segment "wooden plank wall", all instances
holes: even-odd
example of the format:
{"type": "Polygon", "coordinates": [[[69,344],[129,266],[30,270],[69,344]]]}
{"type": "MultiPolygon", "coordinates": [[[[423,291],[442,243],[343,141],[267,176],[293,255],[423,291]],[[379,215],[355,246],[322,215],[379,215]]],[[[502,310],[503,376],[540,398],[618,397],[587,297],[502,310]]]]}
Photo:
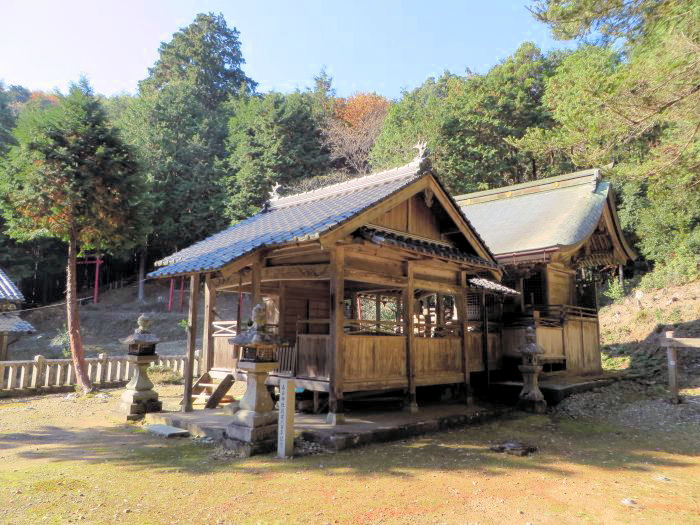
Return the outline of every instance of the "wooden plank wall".
{"type": "Polygon", "coordinates": [[[230,369],[231,371],[235,367],[237,355],[236,356],[234,346],[227,341],[232,337],[229,335],[222,337],[215,336],[213,339],[214,343],[214,356],[212,368],[230,369]]]}
{"type": "Polygon", "coordinates": [[[546,270],[546,280],[547,300],[549,305],[556,305],[573,304],[574,300],[574,280],[575,274],[569,270],[562,268],[561,269],[549,264],[546,270]]]}
{"type": "Polygon", "coordinates": [[[433,339],[417,337],[414,340],[414,351],[416,384],[420,385],[443,384],[463,381],[462,364],[462,351],[461,338],[456,337],[438,338],[433,339]]]}
{"type": "Polygon", "coordinates": [[[410,233],[431,239],[440,240],[441,236],[439,224],[437,218],[431,210],[426,206],[422,192],[407,201],[403,202],[382,216],[372,221],[376,225],[396,230],[410,233]]]}
{"type": "Polygon", "coordinates": [[[328,380],[330,377],[330,335],[308,334],[299,334],[297,341],[297,377],[309,379],[319,379],[328,380]]]}
{"type": "Polygon", "coordinates": [[[344,383],[346,391],[372,389],[390,386],[395,387],[407,386],[405,350],[405,336],[361,336],[345,335],[344,383]]]}
{"type": "Polygon", "coordinates": [[[540,326],[536,328],[536,342],[544,351],[544,356],[564,356],[563,337],[563,328],[557,327],[540,326]]]}
{"type": "MultiPolygon", "coordinates": [[[[293,340],[297,333],[297,321],[307,319],[328,319],[330,308],[330,294],[327,282],[320,281],[313,283],[303,283],[289,282],[284,288],[284,296],[285,309],[280,321],[280,335],[287,339],[293,340]]],[[[302,332],[321,334],[328,334],[328,325],[319,324],[301,325],[299,327],[302,332]]]]}

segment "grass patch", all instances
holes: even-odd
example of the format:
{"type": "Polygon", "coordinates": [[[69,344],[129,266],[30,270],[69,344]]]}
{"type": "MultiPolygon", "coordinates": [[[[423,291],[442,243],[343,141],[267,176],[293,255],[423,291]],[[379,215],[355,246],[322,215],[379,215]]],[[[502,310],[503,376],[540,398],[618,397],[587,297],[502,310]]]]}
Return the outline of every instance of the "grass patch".
{"type": "Polygon", "coordinates": [[[609,354],[603,351],[601,355],[602,368],[605,370],[627,370],[630,366],[631,360],[631,356],[614,356],[609,354]]]}

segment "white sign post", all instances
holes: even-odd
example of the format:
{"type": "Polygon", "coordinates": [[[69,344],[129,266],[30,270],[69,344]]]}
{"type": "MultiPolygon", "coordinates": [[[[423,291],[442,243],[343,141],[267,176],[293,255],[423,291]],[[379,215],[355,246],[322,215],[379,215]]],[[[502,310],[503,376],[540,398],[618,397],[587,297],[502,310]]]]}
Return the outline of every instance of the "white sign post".
{"type": "Polygon", "coordinates": [[[279,413],[278,428],[278,441],[277,456],[281,458],[288,458],[293,457],[294,447],[294,426],[295,404],[295,387],[294,380],[290,378],[281,378],[280,383],[279,413]]]}

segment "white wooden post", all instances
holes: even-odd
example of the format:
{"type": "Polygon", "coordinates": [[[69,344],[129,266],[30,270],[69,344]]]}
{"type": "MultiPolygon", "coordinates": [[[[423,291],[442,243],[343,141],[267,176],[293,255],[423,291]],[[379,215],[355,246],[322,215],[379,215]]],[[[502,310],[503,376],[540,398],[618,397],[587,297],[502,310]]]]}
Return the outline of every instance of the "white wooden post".
{"type": "Polygon", "coordinates": [[[280,378],[280,391],[278,419],[278,439],[277,456],[281,458],[288,458],[293,457],[294,449],[294,427],[295,405],[295,384],[293,379],[289,378],[280,378]]]}
{"type": "Polygon", "coordinates": [[[104,385],[107,379],[108,355],[105,353],[100,353],[98,356],[98,362],[97,375],[99,384],[104,385]]]}

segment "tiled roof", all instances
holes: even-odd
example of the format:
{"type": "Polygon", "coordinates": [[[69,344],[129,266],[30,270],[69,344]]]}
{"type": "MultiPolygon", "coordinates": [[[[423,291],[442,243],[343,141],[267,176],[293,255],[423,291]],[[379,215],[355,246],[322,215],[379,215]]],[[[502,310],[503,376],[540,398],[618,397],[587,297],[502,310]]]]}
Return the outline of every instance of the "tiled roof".
{"type": "Polygon", "coordinates": [[[466,263],[487,268],[497,268],[496,264],[490,261],[477,256],[464,253],[450,244],[420,237],[382,227],[372,226],[363,226],[359,231],[361,236],[370,241],[379,244],[385,244],[392,245],[420,253],[427,254],[443,258],[466,263]]]}
{"type": "Polygon", "coordinates": [[[0,333],[30,333],[35,331],[34,327],[29,323],[21,319],[17,313],[6,312],[4,313],[0,313],[0,333]]]}
{"type": "Polygon", "coordinates": [[[156,262],[156,266],[163,267],[149,273],[149,277],[165,277],[182,274],[217,270],[263,246],[273,246],[313,239],[348,220],[428,174],[424,157],[417,157],[413,162],[401,167],[357,178],[311,191],[271,201],[267,209],[222,231],[156,262]]]}
{"type": "Polygon", "coordinates": [[[0,267],[0,302],[23,302],[24,298],[21,292],[4,272],[0,267]]]}
{"type": "Polygon", "coordinates": [[[584,240],[593,233],[602,215],[609,191],[609,184],[601,180],[598,170],[588,170],[582,172],[455,197],[463,212],[497,257],[518,253],[557,247],[573,246],[584,240]]]}
{"type": "Polygon", "coordinates": [[[507,295],[520,295],[520,293],[515,290],[498,283],[482,278],[472,278],[468,280],[469,284],[475,287],[502,294],[507,295]]]}

